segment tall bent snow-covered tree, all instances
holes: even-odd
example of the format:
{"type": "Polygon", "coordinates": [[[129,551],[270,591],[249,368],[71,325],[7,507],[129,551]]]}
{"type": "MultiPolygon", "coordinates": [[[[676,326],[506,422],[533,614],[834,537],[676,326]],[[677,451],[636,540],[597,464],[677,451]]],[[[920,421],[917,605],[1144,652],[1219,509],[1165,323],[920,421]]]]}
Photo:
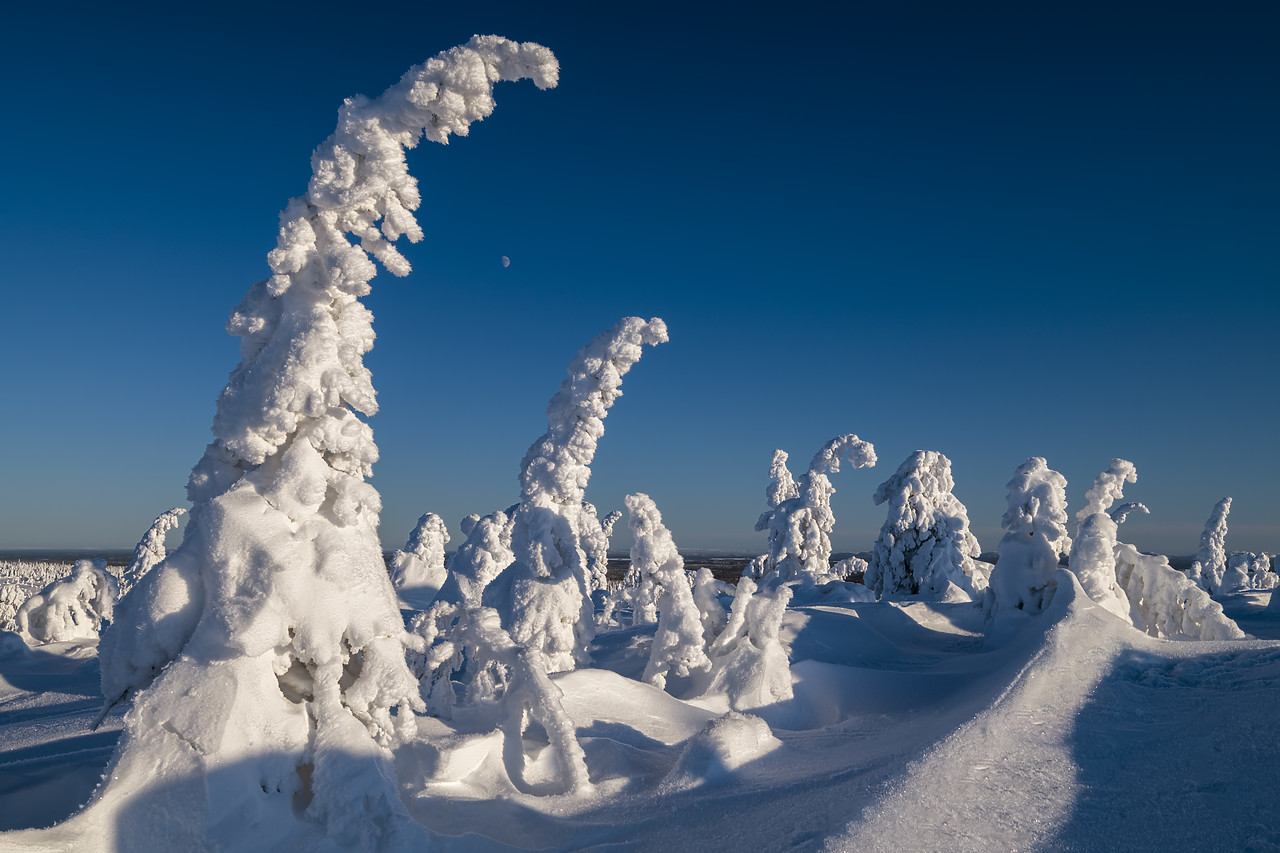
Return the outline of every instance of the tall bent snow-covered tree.
{"type": "Polygon", "coordinates": [[[970,531],[966,507],[951,493],[954,486],[949,458],[937,451],[916,451],[903,462],[893,476],[881,484],[873,495],[876,505],[889,503],[888,516],[877,538],[864,581],[878,596],[900,594],[945,593],[952,583],[973,597],[975,590],[973,583],[975,561],[980,553],[979,542],[970,531]]]}
{"type": "Polygon", "coordinates": [[[829,536],[834,527],[834,517],[830,508],[830,497],[835,492],[827,473],[839,473],[842,458],[854,468],[873,467],[877,460],[873,445],[849,433],[832,439],[815,454],[806,473],[795,482],[786,466],[787,454],[779,449],[775,451],[771,464],[771,482],[765,493],[770,509],[760,516],[754,529],[769,532],[769,552],[763,561],[762,575],[772,575],[775,582],[802,580],[815,583],[836,579],[830,568],[831,545],[829,536]]]}
{"type": "Polygon", "coordinates": [[[625,318],[584,346],[566,368],[569,375],[547,405],[548,431],[531,445],[521,465],[521,499],[512,516],[511,546],[515,562],[485,590],[484,603],[497,609],[516,643],[543,658],[549,672],[569,670],[587,661],[587,647],[594,636],[595,624],[591,599],[592,573],[582,539],[599,534],[601,523],[584,499],[592,461],[604,428],[603,420],[619,395],[622,378],[641,357],[644,346],[668,341],[666,325],[661,319],[625,318]]]}
{"type": "MultiPolygon", "coordinates": [[[[403,235],[416,242],[424,236],[412,213],[421,204],[417,183],[408,172],[404,152],[424,136],[441,144],[491,113],[495,82],[531,78],[540,89],[556,85],[559,66],[549,49],[492,36],[478,36],[413,68],[378,98],[353,97],[343,104],[335,132],[313,153],[311,184],[282,212],[278,246],[267,257],[273,276],[255,285],[229,318],[228,331],[241,337],[241,361],[218,400],[213,441],[191,474],[187,494],[193,505],[182,545],[135,587],[101,645],[104,694],[109,702],[135,698],[106,783],[89,811],[147,804],[143,813],[167,822],[164,838],[188,832],[196,849],[208,828],[232,821],[264,848],[322,838],[336,847],[380,849],[426,842],[397,797],[388,745],[414,727],[413,709],[422,709],[417,683],[405,662],[406,634],[377,539],[379,495],[365,480],[378,456],[371,430],[362,418],[376,412],[375,392],[361,357],[373,346],[372,315],[358,300],[369,293],[375,258],[396,276],[409,273],[409,265],[392,244],[403,235]]],[[[144,846],[146,839],[119,837],[107,841],[123,849],[144,846]]],[[[146,832],[145,819],[119,824],[146,832]]]]}
{"type": "Polygon", "coordinates": [[[1201,535],[1198,553],[1189,571],[1189,576],[1211,594],[1216,594],[1220,590],[1227,570],[1228,558],[1225,541],[1228,530],[1227,521],[1231,508],[1232,497],[1224,497],[1214,507],[1201,535]]]}

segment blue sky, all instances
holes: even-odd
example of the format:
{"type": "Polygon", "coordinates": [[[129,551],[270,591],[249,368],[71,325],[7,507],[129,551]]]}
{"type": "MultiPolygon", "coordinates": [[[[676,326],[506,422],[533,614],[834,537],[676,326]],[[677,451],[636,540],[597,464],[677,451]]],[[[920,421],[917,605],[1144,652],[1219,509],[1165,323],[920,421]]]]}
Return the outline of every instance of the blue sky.
{"type": "Polygon", "coordinates": [[[407,280],[380,274],[369,299],[379,340],[368,358],[383,410],[372,420],[382,456],[373,481],[384,497],[383,542],[399,546],[424,510],[450,521],[513,503],[522,453],[545,428],[544,408],[577,348],[624,315],[665,318],[672,341],[645,354],[608,419],[588,496],[605,512],[632,490],[653,495],[681,547],[756,550],[771,450],[787,449],[797,474],[826,439],[851,431],[877,445],[879,467],[835,475],[836,549],[867,550],[884,516],[870,495],[913,449],[940,450],[952,459],[958,494],[985,549],[995,550],[1007,480],[1026,457],[1039,454],[1068,477],[1071,509],[1114,455],[1134,461],[1140,478],[1127,494],[1153,510],[1121,529],[1141,549],[1190,554],[1215,501],[1233,495],[1229,548],[1280,550],[1277,321],[1280,317],[1279,11],[1260,3],[792,3],[786,4],[388,3],[354,12],[350,4],[112,7],[65,4],[8,13],[0,42],[0,70],[10,97],[0,147],[0,279],[6,300],[0,441],[9,449],[0,482],[0,547],[131,547],[157,513],[185,502],[185,478],[207,442],[216,396],[239,358],[225,316],[266,268],[280,208],[306,187],[310,151],[329,134],[344,96],[379,93],[411,66],[482,31],[543,43],[563,66],[558,89],[502,83],[493,116],[447,147],[424,143],[409,158],[423,191],[425,242],[405,250],[416,270],[407,280]]]}

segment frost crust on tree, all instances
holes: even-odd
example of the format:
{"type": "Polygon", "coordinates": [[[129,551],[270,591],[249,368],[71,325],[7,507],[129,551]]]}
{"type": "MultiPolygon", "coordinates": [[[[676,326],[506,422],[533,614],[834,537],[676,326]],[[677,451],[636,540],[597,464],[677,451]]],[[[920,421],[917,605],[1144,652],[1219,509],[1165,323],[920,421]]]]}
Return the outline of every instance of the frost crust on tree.
{"type": "Polygon", "coordinates": [[[157,517],[151,526],[136,546],[129,564],[120,576],[120,596],[125,595],[148,573],[166,558],[165,536],[171,530],[177,527],[179,520],[186,512],[185,508],[175,507],[157,517]]]}
{"type": "Polygon", "coordinates": [[[816,453],[806,473],[795,482],[786,465],[787,453],[775,449],[770,468],[771,481],[765,496],[771,508],[761,515],[755,526],[756,531],[768,531],[769,551],[760,565],[753,564],[749,572],[773,577],[772,582],[781,583],[797,580],[817,584],[840,579],[832,571],[830,534],[834,527],[834,517],[830,508],[830,499],[835,490],[826,474],[839,472],[842,459],[854,468],[873,467],[877,461],[873,445],[849,433],[832,439],[816,453]]]}
{"type": "Polygon", "coordinates": [[[1231,497],[1224,497],[1214,507],[1201,535],[1197,556],[1189,571],[1189,576],[1200,584],[1209,594],[1215,594],[1220,591],[1227,568],[1228,555],[1226,550],[1225,541],[1228,530],[1227,523],[1232,501],[1231,497]]]}
{"type": "Polygon", "coordinates": [[[27,598],[16,611],[13,619],[17,632],[25,638],[41,643],[66,642],[97,639],[104,624],[111,620],[119,592],[117,580],[106,572],[105,560],[77,560],[69,577],[50,583],[39,592],[27,598]]]}
{"type": "Polygon", "coordinates": [[[212,768],[233,764],[244,769],[243,789],[193,807],[219,809],[209,820],[234,819],[261,831],[264,848],[295,824],[294,802],[304,802],[306,824],[338,846],[382,849],[427,843],[398,798],[388,746],[415,727],[413,712],[424,708],[405,658],[407,637],[377,537],[380,496],[365,480],[378,456],[371,430],[362,418],[378,409],[370,375],[361,358],[373,346],[372,315],[361,303],[379,261],[396,276],[410,269],[393,244],[401,235],[417,242],[424,236],[412,213],[422,201],[403,154],[423,137],[443,143],[493,111],[492,86],[499,81],[531,78],[542,89],[556,84],[559,65],[544,47],[481,35],[414,68],[378,98],[352,97],[340,109],[337,129],[312,155],[312,177],[305,196],[291,200],[281,215],[277,247],[267,256],[272,276],[253,286],[229,319],[228,332],[240,336],[242,360],[219,398],[211,443],[188,480],[191,514],[182,545],[134,588],[100,646],[104,694],[110,702],[137,695],[99,801],[127,799],[135,790],[157,784],[156,760],[167,762],[160,777],[203,778],[212,768]]]}
{"type": "Polygon", "coordinates": [[[1040,613],[1050,603],[1055,587],[1054,575],[1063,555],[1071,551],[1071,541],[1066,528],[1067,519],[1065,490],[1067,481],[1060,473],[1049,468],[1044,457],[1031,457],[1018,468],[1013,479],[1008,483],[1007,510],[1001,519],[1005,534],[998,545],[998,560],[991,573],[989,591],[985,601],[989,616],[1005,609],[1020,609],[1033,614],[1040,613]]]}
{"type": "Polygon", "coordinates": [[[492,586],[484,603],[497,607],[515,642],[542,655],[549,672],[568,670],[588,661],[587,647],[594,635],[595,623],[591,598],[592,574],[582,542],[583,532],[600,524],[585,508],[585,490],[597,445],[604,432],[603,418],[621,393],[622,378],[641,357],[644,346],[662,343],[669,339],[663,320],[627,317],[583,347],[567,367],[568,376],[547,406],[548,431],[530,446],[521,465],[521,501],[514,511],[511,544],[515,559],[501,591],[492,586]]]}
{"type": "Polygon", "coordinates": [[[966,507],[951,493],[954,487],[950,459],[937,451],[916,451],[903,462],[892,477],[880,484],[872,498],[877,505],[888,503],[888,516],[881,529],[864,576],[864,584],[880,596],[929,594],[942,596],[954,585],[972,598],[985,588],[985,577],[976,571],[975,562],[981,551],[978,541],[970,530],[966,507]]]}
{"type": "Polygon", "coordinates": [[[685,677],[710,669],[711,664],[706,655],[703,617],[696,602],[680,555],[655,503],[648,495],[637,493],[625,497],[633,543],[630,554],[631,564],[641,576],[643,584],[653,586],[659,620],[642,680],[665,690],[668,676],[685,677]]]}

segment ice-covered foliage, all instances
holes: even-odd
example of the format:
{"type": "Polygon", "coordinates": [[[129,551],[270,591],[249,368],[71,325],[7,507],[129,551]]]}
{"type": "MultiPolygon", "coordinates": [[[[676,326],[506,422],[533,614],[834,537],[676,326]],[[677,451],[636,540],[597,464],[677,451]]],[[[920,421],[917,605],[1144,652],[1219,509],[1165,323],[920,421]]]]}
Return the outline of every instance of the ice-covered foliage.
{"type": "Polygon", "coordinates": [[[974,560],[982,553],[977,539],[970,531],[966,507],[951,493],[954,487],[950,459],[937,451],[916,451],[901,464],[893,476],[879,485],[872,498],[877,505],[888,503],[888,516],[879,533],[863,582],[879,596],[945,594],[953,584],[971,597],[982,588],[974,586],[974,560]]]}
{"type": "Polygon", "coordinates": [[[1241,639],[1245,635],[1234,622],[1223,614],[1222,607],[1185,575],[1169,566],[1167,557],[1141,554],[1134,546],[1122,543],[1115,549],[1115,575],[1126,594],[1130,607],[1129,617],[1135,626],[1154,637],[1206,640],[1241,639]]]}
{"type": "Polygon", "coordinates": [[[595,506],[588,501],[583,504],[581,540],[587,559],[589,586],[591,592],[608,589],[608,549],[614,526],[623,514],[617,510],[612,511],[602,519],[599,518],[595,506]]]}
{"type": "Polygon", "coordinates": [[[1224,497],[1214,507],[1201,535],[1197,556],[1189,571],[1189,576],[1199,582],[1202,587],[1212,594],[1219,592],[1226,572],[1228,555],[1226,550],[1225,541],[1227,533],[1227,519],[1229,515],[1232,501],[1231,497],[1224,497]]]}
{"type": "Polygon", "coordinates": [[[125,595],[148,573],[166,558],[165,536],[171,530],[177,527],[179,520],[186,512],[185,508],[175,507],[159,515],[135,547],[131,561],[120,576],[120,595],[125,595]]]}
{"type": "Polygon", "coordinates": [[[491,36],[479,36],[414,68],[378,98],[352,97],[341,107],[336,131],[314,151],[309,189],[282,212],[277,247],[267,256],[272,276],[255,285],[232,313],[227,330],[241,338],[241,361],[218,400],[211,443],[189,479],[190,518],[182,544],[126,597],[101,645],[103,690],[108,702],[136,695],[101,800],[120,802],[142,787],[204,777],[215,768],[237,765],[243,777],[215,799],[183,806],[207,811],[208,821],[236,820],[257,832],[263,849],[274,846],[271,833],[315,832],[337,847],[376,848],[426,844],[397,795],[387,746],[414,727],[413,709],[424,707],[404,656],[408,642],[377,538],[379,494],[365,481],[378,454],[366,417],[377,409],[370,373],[361,360],[373,344],[372,315],[358,300],[369,292],[376,259],[398,276],[410,270],[392,243],[401,236],[423,237],[412,213],[422,201],[404,155],[423,136],[441,143],[493,111],[492,88],[497,81],[530,78],[542,89],[557,83],[558,65],[548,49],[491,36]]]}
{"type": "Polygon", "coordinates": [[[111,620],[119,591],[116,579],[106,572],[105,560],[79,560],[74,564],[70,578],[53,582],[21,604],[14,616],[15,629],[26,638],[42,643],[65,642],[97,639],[104,624],[111,620]]]}
{"type": "Polygon", "coordinates": [[[502,626],[499,614],[491,608],[437,601],[429,612],[416,616],[413,625],[427,652],[419,660],[418,669],[433,712],[448,716],[455,702],[450,677],[465,658],[467,667],[486,676],[471,682],[473,688],[465,698],[470,703],[491,703],[496,705],[498,724],[503,734],[502,761],[510,781],[522,792],[540,794],[582,793],[589,785],[585,756],[577,739],[573,720],[564,712],[561,690],[549,679],[538,652],[519,646],[502,626]],[[531,720],[542,726],[554,755],[555,773],[549,784],[540,786],[526,779],[523,738],[531,720]]]}
{"type": "Polygon", "coordinates": [[[724,693],[733,711],[746,711],[766,707],[792,698],[793,692],[789,660],[778,635],[793,588],[785,584],[758,588],[755,582],[744,576],[739,580],[727,623],[708,650],[711,667],[703,693],[724,693]]]}
{"type": "Polygon", "coordinates": [[[711,668],[707,657],[703,618],[695,601],[681,557],[655,503],[648,495],[637,493],[625,497],[633,541],[630,554],[631,564],[640,574],[643,586],[653,586],[659,621],[642,680],[665,689],[668,676],[685,677],[711,668]]]}
{"type": "Polygon", "coordinates": [[[822,583],[836,579],[830,567],[831,545],[829,536],[834,526],[834,517],[830,508],[830,499],[835,490],[826,474],[839,472],[842,459],[854,468],[875,466],[876,457],[873,445],[848,433],[833,439],[821,448],[799,480],[794,482],[786,465],[787,453],[775,450],[771,465],[771,482],[765,493],[770,509],[761,515],[755,527],[756,531],[769,531],[769,552],[759,570],[764,576],[773,575],[776,582],[800,580],[810,583],[822,583]]]}
{"type": "Polygon", "coordinates": [[[1070,554],[1069,568],[1077,577],[1082,587],[1091,600],[1120,617],[1128,619],[1130,608],[1125,592],[1117,580],[1115,550],[1117,545],[1118,523],[1109,512],[1113,503],[1122,498],[1124,483],[1136,483],[1136,469],[1132,463],[1119,458],[1113,459],[1108,469],[1097,476],[1092,486],[1086,493],[1086,506],[1076,514],[1079,524],[1077,535],[1070,554]]]}
{"type": "Polygon", "coordinates": [[[990,576],[990,585],[986,600],[989,613],[1015,608],[1038,614],[1051,600],[1054,588],[1054,576],[1062,556],[1072,548],[1066,527],[1067,517],[1065,492],[1066,480],[1060,473],[1049,468],[1044,457],[1031,457],[1018,468],[1013,479],[1008,483],[1007,510],[1001,521],[1006,532],[998,544],[998,560],[990,576]]]}
{"type": "Polygon", "coordinates": [[[490,584],[484,601],[502,614],[503,624],[522,647],[539,652],[550,672],[568,670],[587,661],[587,647],[595,633],[591,573],[582,541],[583,531],[600,525],[593,513],[586,519],[585,492],[597,444],[604,431],[603,419],[619,395],[622,378],[642,356],[643,346],[666,342],[668,333],[662,319],[625,318],[582,348],[568,366],[568,375],[547,407],[548,431],[531,446],[522,462],[520,503],[513,512],[511,542],[515,562],[506,570],[503,584],[490,584]]]}
{"type": "Polygon", "coordinates": [[[446,575],[446,546],[450,540],[446,524],[440,516],[429,512],[420,517],[404,548],[395,552],[391,558],[390,574],[393,584],[401,593],[410,595],[413,599],[412,604],[418,607],[426,607],[444,583],[446,575]]]}

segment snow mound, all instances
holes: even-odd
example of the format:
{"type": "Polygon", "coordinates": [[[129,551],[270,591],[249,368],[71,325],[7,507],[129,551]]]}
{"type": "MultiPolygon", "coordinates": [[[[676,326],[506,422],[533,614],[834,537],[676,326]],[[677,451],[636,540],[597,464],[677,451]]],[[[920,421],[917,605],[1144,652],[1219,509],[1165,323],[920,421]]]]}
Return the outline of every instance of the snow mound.
{"type": "Polygon", "coordinates": [[[675,766],[664,782],[666,790],[681,790],[732,780],[740,767],[773,751],[783,745],[774,735],[765,721],[759,717],[731,711],[710,721],[687,742],[675,766]]]}
{"type": "Polygon", "coordinates": [[[111,620],[119,591],[116,579],[106,572],[106,563],[102,560],[80,560],[75,563],[70,578],[54,582],[26,600],[13,617],[19,633],[39,643],[68,642],[86,640],[97,640],[103,625],[111,620]]]}

